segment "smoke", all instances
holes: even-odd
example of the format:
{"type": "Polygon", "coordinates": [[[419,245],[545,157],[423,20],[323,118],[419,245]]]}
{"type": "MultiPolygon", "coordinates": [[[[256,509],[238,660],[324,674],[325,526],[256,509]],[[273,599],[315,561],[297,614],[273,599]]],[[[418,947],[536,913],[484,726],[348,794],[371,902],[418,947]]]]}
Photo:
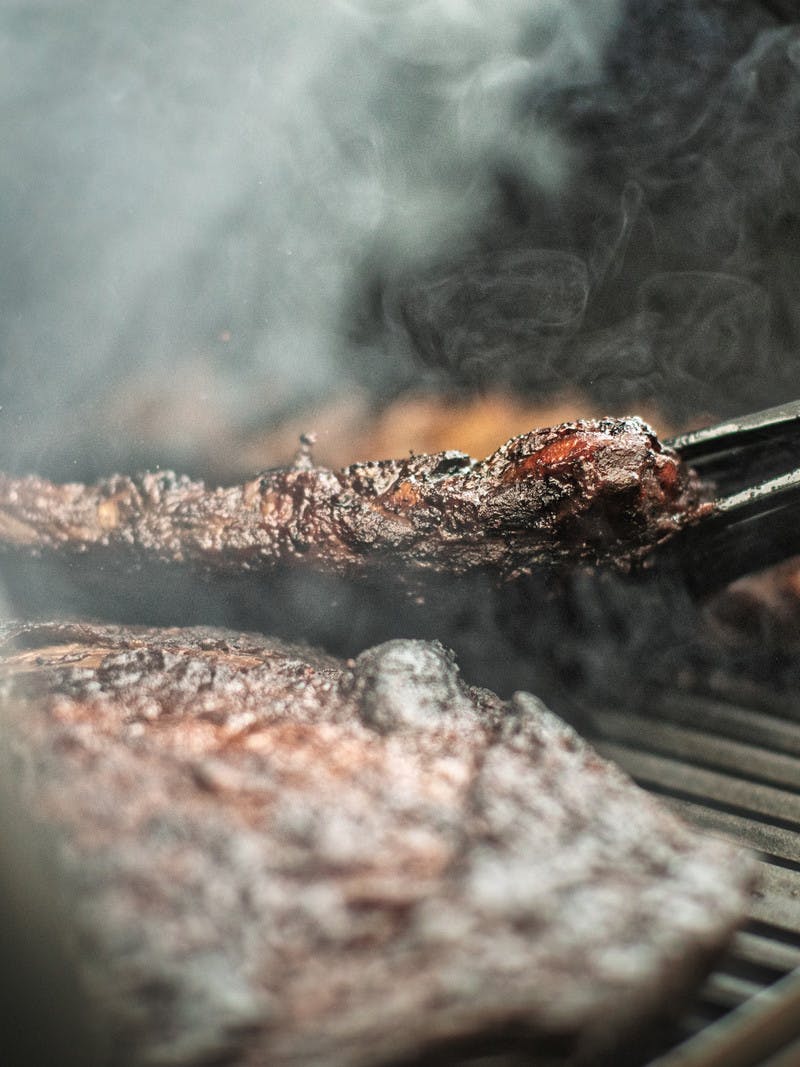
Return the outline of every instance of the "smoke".
{"type": "Polygon", "coordinates": [[[3,281],[0,287],[0,446],[5,467],[87,477],[118,467],[170,464],[197,470],[219,439],[358,384],[380,399],[419,384],[511,387],[540,399],[570,386],[615,409],[653,402],[675,421],[784,399],[799,392],[800,287],[800,36],[763,5],[690,0],[506,1],[486,7],[470,0],[215,2],[69,4],[7,0],[1,10],[4,161],[0,173],[3,281]]]}
{"type": "Polygon", "coordinates": [[[199,444],[228,428],[261,422],[358,377],[381,392],[416,373],[409,343],[391,367],[382,338],[357,347],[362,297],[387,278],[419,274],[431,262],[455,259],[472,247],[475,232],[496,214],[510,179],[544,195],[560,186],[571,160],[568,146],[525,111],[527,97],[595,81],[615,24],[616,1],[505,0],[488,8],[471,0],[349,0],[321,5],[308,0],[222,4],[213,0],[90,4],[7,0],[0,12],[4,55],[0,80],[4,158],[0,174],[0,232],[4,249],[0,312],[0,440],[4,467],[86,475],[136,463],[192,463],[199,444]]]}
{"type": "MultiPolygon", "coordinates": [[[[800,78],[800,37],[796,26],[779,26],[763,6],[654,0],[627,4],[596,83],[529,94],[528,118],[570,149],[572,164],[555,196],[515,183],[515,225],[484,232],[480,259],[437,263],[424,279],[411,279],[397,297],[425,361],[472,382],[502,377],[537,395],[573,384],[611,407],[652,400],[676,420],[784,400],[800,392],[800,277],[798,267],[800,224],[800,78]],[[519,299],[476,306],[472,293],[481,284],[486,262],[519,262],[522,248],[527,259],[560,253],[563,272],[586,278],[583,312],[537,339],[537,294],[522,270],[508,273],[507,295],[517,288],[519,299]],[[471,361],[452,355],[464,346],[451,321],[467,324],[471,361]]],[[[558,289],[560,271],[553,269],[552,284],[558,289]]]]}
{"type": "Polygon", "coordinates": [[[411,285],[406,291],[400,314],[418,352],[427,362],[442,364],[453,378],[479,380],[484,376],[496,385],[505,372],[527,356],[535,354],[534,370],[545,385],[553,364],[571,340],[584,315],[590,287],[587,265],[572,253],[543,249],[517,250],[496,252],[467,260],[451,274],[430,284],[411,285]]]}

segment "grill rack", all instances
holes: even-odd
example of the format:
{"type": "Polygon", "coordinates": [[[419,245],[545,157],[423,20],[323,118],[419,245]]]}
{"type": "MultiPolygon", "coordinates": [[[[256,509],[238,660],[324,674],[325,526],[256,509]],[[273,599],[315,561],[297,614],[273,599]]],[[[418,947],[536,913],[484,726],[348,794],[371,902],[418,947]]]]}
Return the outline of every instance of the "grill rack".
{"type": "Polygon", "coordinates": [[[591,739],[596,748],[690,822],[711,835],[730,838],[758,852],[761,879],[758,892],[752,901],[748,922],[736,936],[731,948],[679,1019],[661,1051],[645,1067],[796,1067],[800,1062],[800,702],[754,686],[744,687],[731,678],[714,677],[692,680],[677,688],[674,682],[652,692],[645,714],[607,710],[596,714],[597,732],[591,739]]]}

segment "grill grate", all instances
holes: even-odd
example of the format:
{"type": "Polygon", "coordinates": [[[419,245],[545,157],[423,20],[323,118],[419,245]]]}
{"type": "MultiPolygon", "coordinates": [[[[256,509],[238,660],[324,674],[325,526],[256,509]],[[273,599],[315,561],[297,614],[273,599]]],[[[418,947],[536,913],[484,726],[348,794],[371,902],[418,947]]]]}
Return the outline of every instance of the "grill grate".
{"type": "Polygon", "coordinates": [[[648,715],[607,711],[597,716],[602,736],[592,738],[596,747],[687,819],[710,834],[732,838],[760,853],[761,885],[751,907],[749,921],[671,1034],[672,1049],[651,1063],[653,1067],[794,1067],[800,1062],[800,707],[764,692],[747,692],[747,707],[735,699],[735,687],[720,681],[703,688],[661,690],[648,704],[648,715]]]}

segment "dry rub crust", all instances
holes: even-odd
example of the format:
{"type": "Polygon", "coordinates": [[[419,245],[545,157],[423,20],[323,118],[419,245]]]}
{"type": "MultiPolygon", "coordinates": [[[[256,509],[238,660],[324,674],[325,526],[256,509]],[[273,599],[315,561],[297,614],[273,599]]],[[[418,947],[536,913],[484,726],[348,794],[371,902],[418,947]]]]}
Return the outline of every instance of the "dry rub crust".
{"type": "Polygon", "coordinates": [[[510,703],[462,683],[450,654],[437,644],[402,640],[372,648],[348,663],[266,638],[208,629],[162,630],[62,624],[11,624],[3,633],[1,733],[14,753],[21,807],[62,836],[50,858],[81,959],[120,1062],[357,1067],[398,1062],[452,1062],[479,1048],[503,1055],[498,1063],[592,1064],[697,982],[743,916],[751,880],[751,864],[730,845],[697,834],[603,759],[529,694],[517,694],[510,703]]]}
{"type": "Polygon", "coordinates": [[[584,420],[515,437],[482,462],[457,451],[358,464],[336,471],[314,467],[306,454],[293,468],[265,472],[242,486],[214,489],[169,472],[132,477],[119,475],[91,487],[79,484],[55,485],[40,478],[0,476],[0,551],[30,555],[92,555],[99,562],[188,564],[206,572],[268,572],[277,566],[302,566],[354,579],[381,570],[423,576],[430,572],[458,575],[486,568],[508,579],[537,566],[565,561],[613,561],[624,567],[664,541],[707,509],[695,477],[639,418],[584,420]]]}

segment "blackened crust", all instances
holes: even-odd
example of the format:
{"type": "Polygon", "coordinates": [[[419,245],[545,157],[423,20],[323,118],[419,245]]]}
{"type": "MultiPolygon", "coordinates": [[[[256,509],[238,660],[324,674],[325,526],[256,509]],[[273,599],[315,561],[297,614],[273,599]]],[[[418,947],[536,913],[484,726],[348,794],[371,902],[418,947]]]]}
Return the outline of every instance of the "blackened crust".
{"type": "Polygon", "coordinates": [[[118,475],[94,486],[53,484],[37,477],[16,479],[0,475],[0,551],[13,555],[88,557],[100,565],[184,564],[206,572],[268,574],[276,568],[301,567],[352,580],[382,573],[392,576],[459,575],[486,569],[505,579],[552,564],[605,561],[626,567],[699,517],[707,507],[696,479],[638,418],[578,421],[521,435],[481,462],[456,451],[359,464],[335,472],[304,463],[292,468],[267,472],[238,487],[214,489],[169,472],[131,477],[118,475]]]}

